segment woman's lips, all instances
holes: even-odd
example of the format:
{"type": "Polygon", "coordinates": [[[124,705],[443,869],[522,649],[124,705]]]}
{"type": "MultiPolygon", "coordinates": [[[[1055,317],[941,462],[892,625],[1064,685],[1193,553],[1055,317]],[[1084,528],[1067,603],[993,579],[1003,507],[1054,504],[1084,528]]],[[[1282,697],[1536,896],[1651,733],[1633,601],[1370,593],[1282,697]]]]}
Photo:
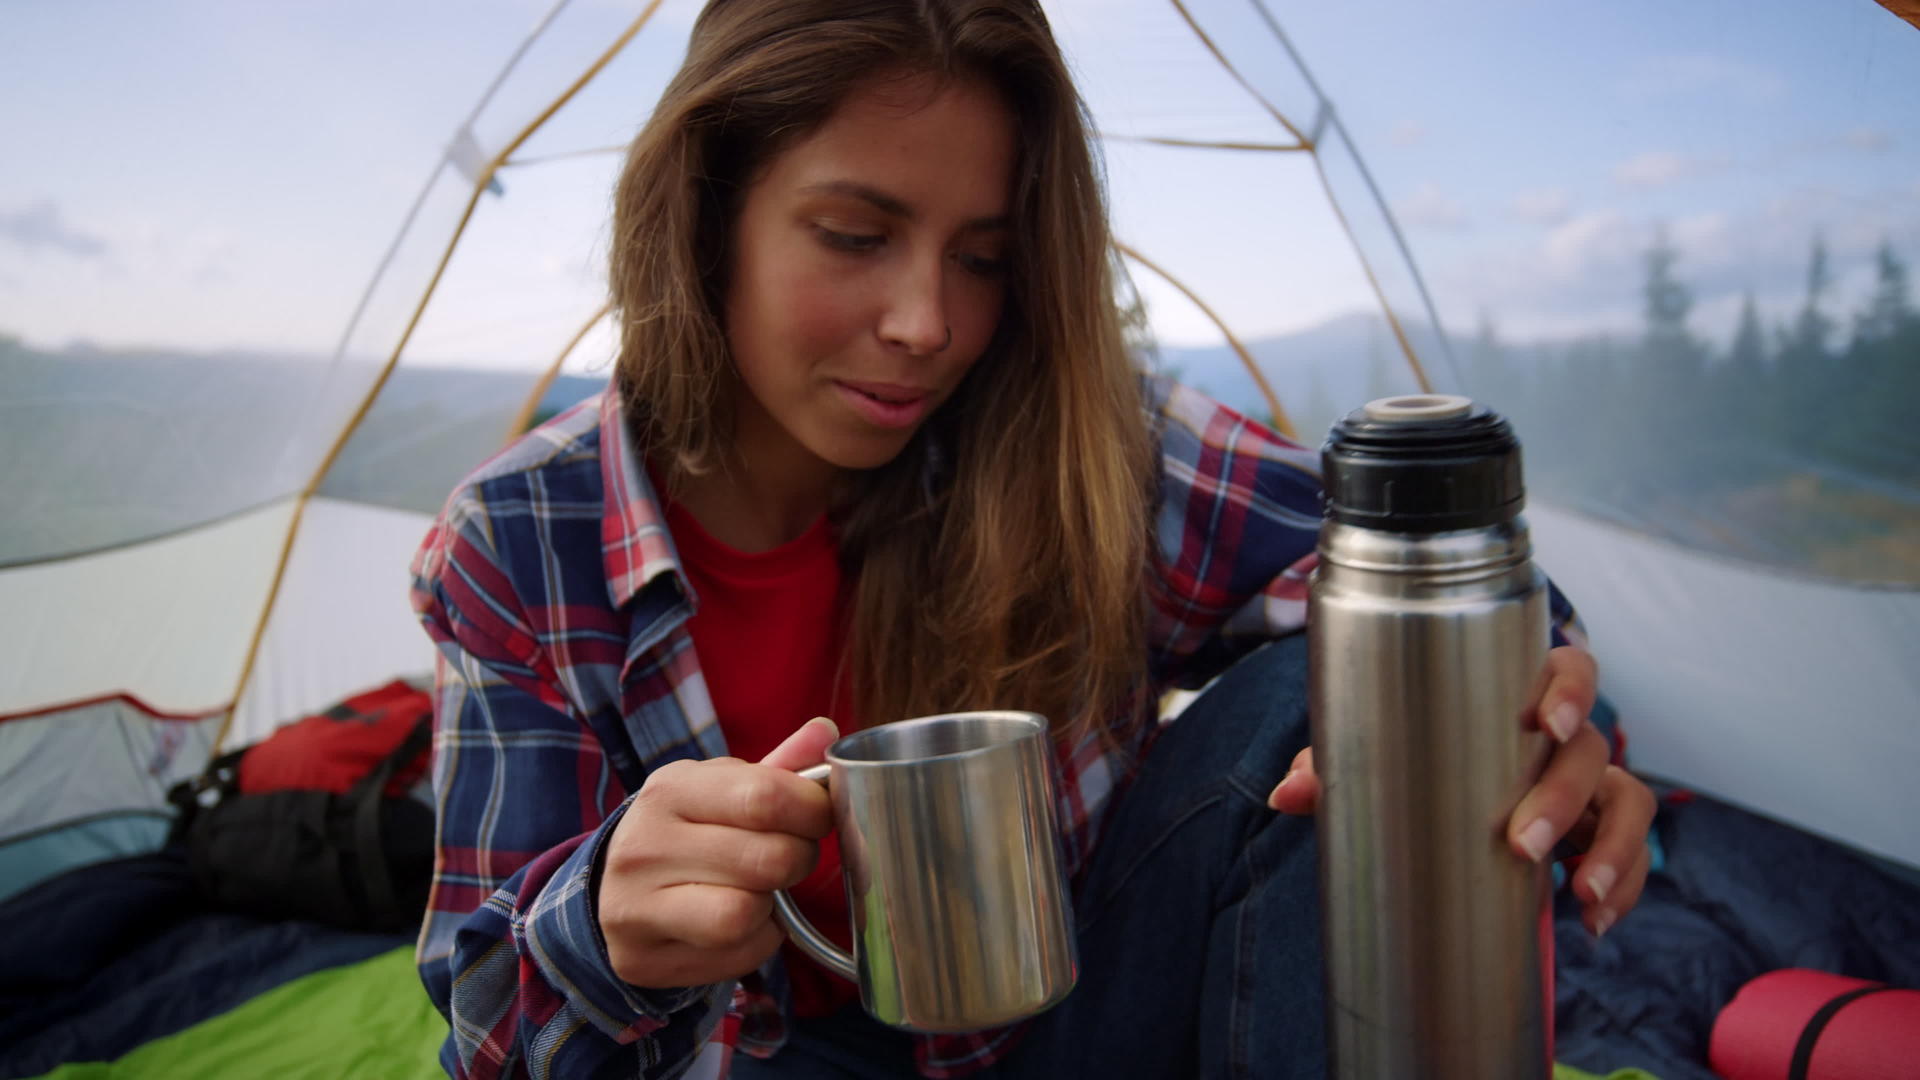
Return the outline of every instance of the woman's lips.
{"type": "Polygon", "coordinates": [[[932,400],[932,393],[926,389],[896,384],[835,380],[834,386],[859,415],[880,428],[910,428],[924,418],[932,400]]]}

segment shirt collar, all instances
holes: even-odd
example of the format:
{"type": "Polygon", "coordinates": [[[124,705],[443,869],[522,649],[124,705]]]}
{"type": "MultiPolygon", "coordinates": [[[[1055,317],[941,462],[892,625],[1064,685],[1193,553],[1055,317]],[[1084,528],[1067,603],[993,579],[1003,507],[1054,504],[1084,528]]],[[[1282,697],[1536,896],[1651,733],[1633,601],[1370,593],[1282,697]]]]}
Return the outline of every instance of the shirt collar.
{"type": "MultiPolygon", "coordinates": [[[[604,496],[601,535],[604,570],[613,607],[622,607],[661,574],[672,573],[683,595],[692,598],[680,556],[668,528],[665,506],[644,464],[626,418],[622,395],[616,380],[599,395],[600,459],[604,496]]],[[[929,430],[921,435],[932,440],[923,467],[922,486],[930,502],[950,466],[944,447],[929,430]]]]}
{"type": "Polygon", "coordinates": [[[603,563],[610,598],[615,608],[623,607],[656,577],[671,572],[686,589],[680,560],[668,530],[664,507],[637,450],[626,420],[621,393],[616,383],[601,393],[600,416],[601,468],[604,494],[601,533],[603,563]]]}

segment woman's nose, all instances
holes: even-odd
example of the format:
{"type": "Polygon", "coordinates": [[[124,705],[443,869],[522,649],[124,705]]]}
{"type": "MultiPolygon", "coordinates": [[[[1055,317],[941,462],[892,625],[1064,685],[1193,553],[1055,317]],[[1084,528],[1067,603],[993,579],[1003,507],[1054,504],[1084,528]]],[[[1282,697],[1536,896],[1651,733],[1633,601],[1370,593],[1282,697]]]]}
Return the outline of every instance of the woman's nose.
{"type": "Polygon", "coordinates": [[[878,328],[883,340],[914,355],[927,355],[940,351],[948,343],[950,330],[943,294],[944,280],[944,260],[919,260],[896,280],[878,328]]]}

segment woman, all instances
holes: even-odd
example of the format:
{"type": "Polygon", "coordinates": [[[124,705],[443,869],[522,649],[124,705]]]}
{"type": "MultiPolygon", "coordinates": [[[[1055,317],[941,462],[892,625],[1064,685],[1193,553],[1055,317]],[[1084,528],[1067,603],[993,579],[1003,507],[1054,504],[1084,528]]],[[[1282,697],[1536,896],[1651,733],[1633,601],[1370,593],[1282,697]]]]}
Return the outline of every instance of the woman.
{"type": "MultiPolygon", "coordinates": [[[[1322,1049],[1310,822],[1268,810],[1310,811],[1316,789],[1301,714],[1299,618],[1318,514],[1313,455],[1187,391],[1138,378],[1120,341],[1101,191],[1080,107],[1038,5],[1025,0],[713,0],[696,25],[686,61],[632,147],[616,196],[611,280],[622,332],[614,388],[510,447],[456,490],[416,562],[415,604],[442,651],[435,778],[441,823],[437,882],[419,950],[424,981],[452,1024],[442,1061],[453,1075],[676,1075],[695,1061],[740,1075],[1210,1075],[1234,1069],[1317,1076],[1322,1049]],[[846,943],[846,914],[825,794],[790,771],[819,761],[836,728],[983,706],[1028,708],[1051,718],[1065,778],[1061,809],[1084,957],[1080,985],[1064,1005],[1020,1029],[915,1039],[866,1020],[850,987],[783,944],[768,894],[791,885],[803,911],[846,943]],[[1232,664],[1229,674],[1157,738],[1152,705],[1167,687],[1199,685],[1232,664]]],[[[1617,768],[1590,723],[1594,670],[1583,652],[1557,648],[1540,713],[1561,746],[1511,824],[1516,857],[1540,858],[1592,808],[1598,824],[1576,888],[1597,933],[1635,901],[1643,876],[1651,796],[1617,768]]]]}

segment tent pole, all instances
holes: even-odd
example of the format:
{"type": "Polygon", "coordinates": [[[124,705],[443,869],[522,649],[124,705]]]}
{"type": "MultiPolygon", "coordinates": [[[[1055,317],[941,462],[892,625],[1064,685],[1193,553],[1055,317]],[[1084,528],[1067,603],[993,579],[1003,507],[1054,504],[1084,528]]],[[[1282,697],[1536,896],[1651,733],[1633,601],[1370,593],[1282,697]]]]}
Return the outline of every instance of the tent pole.
{"type": "Polygon", "coordinates": [[[1117,251],[1148,269],[1172,285],[1197,307],[1213,323],[1242,362],[1254,380],[1269,408],[1271,425],[1289,438],[1298,441],[1300,436],[1287,416],[1270,384],[1261,371],[1250,352],[1238,339],[1216,312],[1192,290],[1162,267],[1127,245],[1115,239],[1113,246],[1117,251]]]}
{"type": "Polygon", "coordinates": [[[525,400],[506,433],[506,440],[510,442],[530,427],[540,402],[557,377],[565,360],[591,330],[596,325],[611,312],[612,305],[610,300],[603,304],[569,341],[548,367],[525,400]]]}
{"type": "Polygon", "coordinates": [[[406,326],[379,375],[299,495],[263,609],[249,645],[228,713],[215,737],[212,754],[219,755],[240,708],[277,601],[306,507],[354,432],[364,420],[391,375],[432,298],[482,196],[505,161],[606,66],[650,20],[663,0],[652,0],[639,16],[580,76],[494,156],[475,178],[470,198],[406,326]]]}
{"type": "MultiPolygon", "coordinates": [[[[1421,393],[1432,393],[1434,388],[1376,274],[1329,181],[1320,156],[1316,151],[1314,161],[1330,206],[1345,233],[1394,336],[1413,372],[1421,393]]],[[[1381,208],[1383,214],[1387,213],[1383,202],[1381,208]]]]}
{"type": "Polygon", "coordinates": [[[1270,102],[1237,70],[1180,0],[1169,0],[1198,39],[1228,74],[1251,96],[1301,145],[1311,149],[1312,142],[1295,127],[1274,104],[1270,102]]]}
{"type": "MultiPolygon", "coordinates": [[[[1356,235],[1340,206],[1326,175],[1317,144],[1318,127],[1312,138],[1305,135],[1271,102],[1239,72],[1180,0],[1169,1],[1195,35],[1227,73],[1274,117],[1276,121],[1295,138],[1300,148],[1311,152],[1330,205],[1343,229],[1420,389],[1432,393],[1432,384],[1356,235]]],[[[1331,104],[1263,4],[1255,0],[1255,5],[1293,61],[1318,101],[1323,116],[1332,113],[1331,104]]],[[[1374,194],[1393,234],[1399,240],[1398,229],[1376,189],[1374,194]]],[[[1277,400],[1261,379],[1261,385],[1278,417],[1277,400]]],[[[1414,268],[1415,285],[1426,300],[1425,288],[1414,268]]],[[[1350,139],[1346,139],[1348,151],[1359,161],[1350,139]]],[[[1411,257],[1400,240],[1403,254],[1411,267],[1411,257]]],[[[1361,170],[1371,187],[1372,182],[1362,163],[1361,170]]],[[[1242,351],[1242,359],[1252,368],[1251,359],[1242,351]]],[[[1428,310],[1432,313],[1431,301],[1427,300],[1428,310]]]]}

